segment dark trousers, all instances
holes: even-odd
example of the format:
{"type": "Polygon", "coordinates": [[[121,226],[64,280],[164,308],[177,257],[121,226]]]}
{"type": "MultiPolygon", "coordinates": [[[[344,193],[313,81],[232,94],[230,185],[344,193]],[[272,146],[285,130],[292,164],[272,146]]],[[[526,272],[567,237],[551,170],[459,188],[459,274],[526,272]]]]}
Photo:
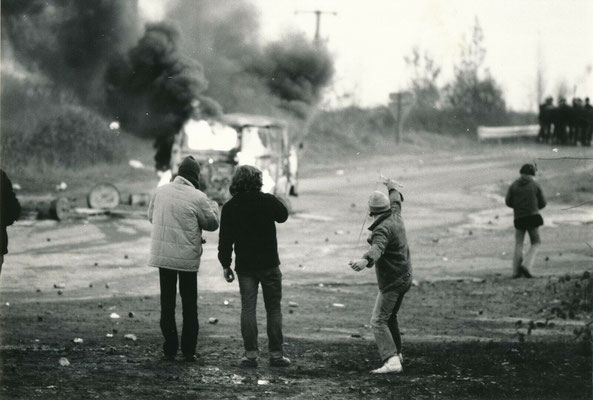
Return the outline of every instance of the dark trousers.
{"type": "Polygon", "coordinates": [[[179,275],[179,290],[182,302],[183,325],[181,339],[181,349],[184,356],[190,356],[195,354],[199,329],[197,306],[197,272],[185,272],[168,269],[159,268],[161,312],[160,327],[165,340],[162,348],[166,356],[174,356],[177,352],[179,345],[177,329],[175,319],[177,278],[179,275]]]}
{"type": "Polygon", "coordinates": [[[281,309],[282,287],[281,279],[282,275],[279,268],[245,272],[237,272],[238,277],[242,304],[241,309],[241,331],[244,343],[245,355],[250,358],[255,358],[259,355],[258,344],[258,330],[256,316],[256,311],[258,291],[259,284],[261,284],[266,311],[267,319],[267,333],[269,344],[269,354],[271,358],[283,357],[283,351],[282,316],[281,309]]]}

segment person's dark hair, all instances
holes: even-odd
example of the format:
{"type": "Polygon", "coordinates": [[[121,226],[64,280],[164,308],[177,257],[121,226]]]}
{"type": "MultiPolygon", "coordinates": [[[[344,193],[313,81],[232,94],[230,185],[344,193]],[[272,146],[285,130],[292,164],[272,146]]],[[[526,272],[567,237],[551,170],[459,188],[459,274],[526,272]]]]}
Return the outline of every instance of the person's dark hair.
{"type": "Polygon", "coordinates": [[[523,165],[520,170],[520,174],[527,175],[535,176],[536,172],[535,166],[533,164],[529,164],[529,163],[523,165]]]}
{"type": "Polygon", "coordinates": [[[242,192],[253,191],[260,191],[263,184],[262,179],[262,172],[258,169],[252,166],[245,165],[238,167],[234,173],[231,184],[229,190],[232,196],[242,192]]]}

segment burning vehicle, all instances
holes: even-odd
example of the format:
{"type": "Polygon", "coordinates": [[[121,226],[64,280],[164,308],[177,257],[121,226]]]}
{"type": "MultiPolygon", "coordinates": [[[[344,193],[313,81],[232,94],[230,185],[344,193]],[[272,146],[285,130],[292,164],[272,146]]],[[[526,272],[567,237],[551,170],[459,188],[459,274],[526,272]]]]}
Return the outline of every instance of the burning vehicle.
{"type": "Polygon", "coordinates": [[[172,176],[176,175],[179,164],[184,157],[191,155],[201,164],[200,188],[212,199],[223,205],[231,196],[229,190],[234,169],[240,165],[253,165],[262,171],[263,184],[262,191],[282,197],[288,202],[288,195],[297,196],[297,174],[298,164],[296,147],[290,145],[287,124],[281,120],[264,116],[236,113],[224,115],[218,119],[204,120],[189,119],[175,137],[171,152],[170,170],[162,175],[159,185],[169,182],[172,176]]]}

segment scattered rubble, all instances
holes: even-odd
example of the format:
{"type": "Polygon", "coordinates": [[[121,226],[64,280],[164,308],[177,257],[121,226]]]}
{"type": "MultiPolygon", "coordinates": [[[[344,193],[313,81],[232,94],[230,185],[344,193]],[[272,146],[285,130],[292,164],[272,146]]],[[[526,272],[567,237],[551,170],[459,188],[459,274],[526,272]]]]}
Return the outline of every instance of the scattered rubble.
{"type": "Polygon", "coordinates": [[[125,334],[124,337],[124,339],[133,341],[134,342],[138,341],[137,340],[137,336],[134,334],[125,334]]]}

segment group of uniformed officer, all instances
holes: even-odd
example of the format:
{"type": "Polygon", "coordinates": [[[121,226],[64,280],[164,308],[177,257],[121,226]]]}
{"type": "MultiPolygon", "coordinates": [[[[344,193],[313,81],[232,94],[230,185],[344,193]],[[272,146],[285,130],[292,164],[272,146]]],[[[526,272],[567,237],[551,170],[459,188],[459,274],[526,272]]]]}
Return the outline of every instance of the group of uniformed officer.
{"type": "Polygon", "coordinates": [[[568,105],[565,98],[560,97],[558,101],[558,106],[554,106],[552,97],[548,97],[543,104],[539,105],[539,120],[540,130],[537,138],[539,142],[553,144],[591,146],[591,141],[593,133],[593,108],[588,97],[584,101],[580,98],[573,98],[572,102],[572,106],[568,105]]]}

